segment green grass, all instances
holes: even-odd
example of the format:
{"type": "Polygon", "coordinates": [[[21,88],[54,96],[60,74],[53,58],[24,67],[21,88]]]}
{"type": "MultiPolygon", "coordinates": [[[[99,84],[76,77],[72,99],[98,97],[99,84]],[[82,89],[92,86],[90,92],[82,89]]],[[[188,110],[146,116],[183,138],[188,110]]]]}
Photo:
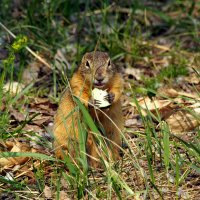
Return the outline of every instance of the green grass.
{"type": "MultiPolygon", "coordinates": [[[[171,87],[176,86],[180,78],[190,75],[190,62],[191,54],[197,55],[199,48],[199,36],[200,24],[196,14],[200,4],[195,1],[172,1],[165,3],[151,0],[147,6],[144,1],[127,1],[122,4],[111,4],[107,1],[80,1],[76,2],[59,0],[55,2],[32,0],[29,5],[25,0],[17,9],[22,13],[17,16],[13,16],[13,1],[4,0],[0,1],[0,21],[12,32],[17,36],[14,40],[4,29],[0,29],[0,45],[8,54],[4,61],[0,61],[0,158],[27,156],[31,158],[23,167],[32,166],[32,179],[26,175],[16,176],[16,171],[10,170],[14,174],[14,178],[9,180],[6,175],[9,170],[1,169],[0,174],[0,195],[5,194],[14,195],[16,199],[44,197],[43,191],[46,185],[51,188],[53,199],[60,199],[61,192],[65,191],[70,198],[83,199],[131,199],[142,196],[146,199],[155,199],[156,194],[161,200],[169,197],[175,199],[180,199],[179,191],[183,190],[187,192],[188,199],[192,199],[197,191],[187,190],[187,184],[197,183],[194,177],[200,177],[200,149],[199,145],[200,133],[199,129],[194,130],[193,141],[187,141],[171,133],[168,126],[157,112],[153,114],[147,110],[147,116],[143,116],[136,97],[149,95],[151,97],[157,95],[157,89],[165,85],[171,87]],[[99,137],[97,128],[87,111],[80,102],[76,101],[77,107],[83,115],[84,123],[79,122],[80,142],[77,148],[80,153],[78,160],[79,164],[75,165],[67,155],[64,162],[56,159],[52,150],[48,145],[51,141],[44,142],[46,138],[41,138],[39,144],[46,150],[39,153],[29,152],[21,153],[9,152],[2,144],[9,139],[15,140],[22,138],[31,141],[33,136],[40,137],[36,131],[24,131],[25,124],[33,124],[34,118],[38,116],[38,111],[30,116],[28,112],[25,122],[17,122],[11,117],[10,108],[16,109],[17,111],[24,112],[23,108],[29,108],[32,98],[45,97],[49,98],[52,102],[57,103],[70,78],[85,52],[96,49],[109,52],[115,63],[123,67],[127,66],[132,67],[139,66],[143,69],[147,69],[154,73],[142,75],[141,81],[130,84],[133,88],[125,90],[125,94],[129,93],[131,101],[136,104],[145,130],[136,131],[130,128],[126,129],[122,136],[127,144],[129,149],[123,150],[125,155],[121,162],[115,164],[102,158],[104,171],[91,170],[88,166],[85,145],[86,127],[95,132],[101,146],[103,154],[107,156],[104,138],[99,137]],[[14,81],[21,82],[23,70],[37,58],[27,51],[27,47],[43,56],[52,69],[44,82],[35,83],[34,81],[25,87],[21,92],[14,96],[3,90],[5,83],[14,81]],[[169,51],[159,54],[153,52],[152,43],[164,38],[173,43],[169,51]],[[55,65],[55,53],[62,48],[65,50],[63,54],[71,67],[61,62],[59,66],[55,65]],[[144,57],[150,60],[156,58],[170,57],[168,66],[155,65],[150,61],[144,63],[144,57]],[[174,17],[168,14],[177,10],[181,15],[174,17]],[[134,141],[128,136],[127,131],[132,135],[134,141]],[[31,191],[30,195],[25,191],[31,191]]],[[[194,58],[196,67],[199,62],[199,55],[194,58]]],[[[199,94],[198,89],[193,86],[193,90],[199,94]]],[[[48,127],[42,127],[43,131],[48,127]]],[[[39,77],[44,78],[44,74],[39,77]]]]}

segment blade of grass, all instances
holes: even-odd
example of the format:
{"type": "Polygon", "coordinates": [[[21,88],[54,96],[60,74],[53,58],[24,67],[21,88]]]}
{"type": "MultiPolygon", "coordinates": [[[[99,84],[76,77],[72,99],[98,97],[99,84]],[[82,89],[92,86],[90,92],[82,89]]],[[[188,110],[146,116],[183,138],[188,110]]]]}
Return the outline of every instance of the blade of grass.
{"type": "Polygon", "coordinates": [[[161,124],[161,131],[163,134],[163,154],[164,160],[166,171],[167,175],[168,173],[169,166],[170,160],[170,148],[169,133],[169,129],[167,123],[163,121],[161,124]]]}
{"type": "Polygon", "coordinates": [[[47,155],[39,153],[23,152],[0,152],[0,158],[16,157],[30,157],[43,160],[55,161],[59,161],[57,159],[47,155]]]}

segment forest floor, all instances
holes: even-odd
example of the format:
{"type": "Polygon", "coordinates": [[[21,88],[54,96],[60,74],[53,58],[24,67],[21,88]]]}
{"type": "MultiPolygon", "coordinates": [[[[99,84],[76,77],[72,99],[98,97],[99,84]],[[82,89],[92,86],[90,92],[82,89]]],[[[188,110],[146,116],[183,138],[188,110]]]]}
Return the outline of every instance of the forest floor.
{"type": "Polygon", "coordinates": [[[106,1],[102,3],[86,1],[75,4],[60,0],[56,3],[47,1],[41,2],[33,1],[29,4],[23,0],[10,2],[3,0],[0,5],[0,69],[0,199],[126,199],[200,199],[200,52],[200,3],[196,1],[154,1],[126,1],[118,5],[114,3],[110,4],[106,1]],[[121,160],[116,163],[109,162],[103,171],[76,167],[56,159],[52,143],[53,139],[52,134],[53,118],[57,110],[59,99],[75,69],[80,63],[81,58],[85,52],[92,51],[96,49],[108,52],[113,62],[120,68],[125,84],[122,99],[123,112],[125,121],[124,138],[124,154],[121,160]]]}

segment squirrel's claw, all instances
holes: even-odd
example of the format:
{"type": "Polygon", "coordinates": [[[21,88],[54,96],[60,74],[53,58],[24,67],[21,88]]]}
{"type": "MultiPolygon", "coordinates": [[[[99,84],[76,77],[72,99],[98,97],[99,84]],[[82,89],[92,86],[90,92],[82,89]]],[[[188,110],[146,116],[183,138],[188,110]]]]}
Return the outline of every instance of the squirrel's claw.
{"type": "Polygon", "coordinates": [[[89,106],[94,107],[99,107],[101,103],[99,100],[94,99],[90,99],[89,102],[89,106]]]}
{"type": "Polygon", "coordinates": [[[108,95],[106,95],[104,99],[108,101],[110,104],[113,103],[115,96],[115,94],[111,92],[109,92],[108,95]]]}
{"type": "Polygon", "coordinates": [[[94,99],[94,103],[93,104],[98,107],[100,106],[101,102],[98,100],[94,99]]]}

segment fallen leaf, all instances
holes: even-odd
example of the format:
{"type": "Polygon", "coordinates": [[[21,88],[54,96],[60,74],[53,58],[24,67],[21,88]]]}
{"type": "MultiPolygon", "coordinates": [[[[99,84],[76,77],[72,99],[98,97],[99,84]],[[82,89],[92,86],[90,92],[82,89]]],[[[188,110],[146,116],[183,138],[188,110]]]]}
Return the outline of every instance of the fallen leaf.
{"type": "Polygon", "coordinates": [[[14,119],[18,121],[19,122],[20,122],[24,121],[26,117],[25,116],[25,115],[20,112],[16,110],[11,108],[9,111],[11,116],[15,118],[14,119]]]}
{"type": "Polygon", "coordinates": [[[191,84],[195,84],[195,85],[200,83],[200,79],[198,75],[195,73],[193,73],[191,74],[183,79],[186,79],[184,80],[191,84]]]}
{"type": "Polygon", "coordinates": [[[66,180],[65,178],[61,178],[61,186],[64,188],[62,189],[69,190],[69,185],[66,180]]]}
{"type": "MultiPolygon", "coordinates": [[[[148,114],[148,111],[153,112],[151,113],[156,114],[157,110],[159,113],[161,118],[164,118],[166,115],[167,112],[168,114],[170,110],[172,110],[173,109],[169,106],[173,103],[169,100],[159,100],[155,99],[151,100],[150,98],[146,97],[147,98],[142,98],[138,100],[138,103],[141,109],[142,114],[145,116],[148,114]]],[[[130,103],[133,104],[131,105],[136,107],[135,103],[130,103]]]]}
{"type": "Polygon", "coordinates": [[[11,95],[15,95],[21,92],[25,86],[23,84],[16,82],[8,82],[4,85],[3,89],[5,92],[9,92],[11,95]]]}
{"type": "MultiPolygon", "coordinates": [[[[200,121],[194,116],[195,112],[192,115],[189,111],[183,110],[179,110],[171,115],[166,119],[164,120],[167,122],[170,129],[174,134],[184,134],[185,132],[194,130],[199,124],[200,126],[200,121]]],[[[196,114],[198,114],[197,112],[196,114]]]]}
{"type": "Polygon", "coordinates": [[[0,144],[6,149],[10,151],[11,150],[13,146],[13,142],[11,141],[6,141],[2,140],[1,142],[0,140],[0,144]]]}
{"type": "Polygon", "coordinates": [[[138,102],[141,107],[141,108],[150,110],[151,111],[157,109],[159,110],[163,108],[164,107],[169,106],[167,105],[171,104],[171,101],[167,100],[155,100],[157,99],[153,100],[155,99],[151,100],[151,99],[147,97],[148,98],[143,99],[145,98],[143,98],[138,102]]]}
{"type": "Polygon", "coordinates": [[[179,92],[172,88],[161,88],[161,90],[160,88],[158,92],[160,96],[164,97],[168,96],[166,97],[174,98],[178,96],[179,94],[177,93],[179,92]]]}
{"type": "Polygon", "coordinates": [[[44,131],[43,130],[40,126],[36,125],[34,125],[26,124],[24,128],[23,129],[23,130],[36,132],[36,133],[44,131]]]}
{"type": "Polygon", "coordinates": [[[68,198],[68,196],[66,192],[62,190],[61,192],[60,190],[60,196],[59,200],[70,200],[70,198],[68,198]]]}
{"type": "Polygon", "coordinates": [[[137,124],[137,119],[129,119],[125,121],[125,127],[130,127],[138,125],[137,124]]]}
{"type": "Polygon", "coordinates": [[[178,92],[178,95],[188,97],[188,98],[199,99],[199,95],[197,94],[190,93],[184,92],[178,92]]]}
{"type": "Polygon", "coordinates": [[[27,164],[22,166],[19,168],[20,169],[16,171],[15,178],[19,178],[21,176],[25,175],[32,179],[35,179],[35,175],[34,172],[33,172],[31,167],[27,164]]]}
{"type": "Polygon", "coordinates": [[[163,97],[166,97],[175,98],[179,96],[182,96],[194,99],[199,99],[199,95],[195,93],[190,93],[182,91],[178,91],[172,88],[161,88],[159,91],[159,95],[163,97]]]}
{"type": "Polygon", "coordinates": [[[52,197],[51,188],[46,185],[45,186],[43,191],[44,193],[44,197],[48,199],[51,199],[52,197]]]}
{"type": "Polygon", "coordinates": [[[29,114],[30,112],[33,113],[42,113],[42,114],[54,116],[58,106],[57,105],[57,104],[52,103],[48,100],[50,99],[44,98],[35,98],[34,100],[33,98],[33,102],[29,105],[29,114]]]}
{"type": "MultiPolygon", "coordinates": [[[[19,170],[15,176],[15,178],[18,178],[24,175],[25,175],[31,178],[32,180],[30,181],[34,182],[36,181],[35,179],[35,175],[33,171],[32,171],[34,167],[37,167],[41,165],[41,161],[37,160],[33,163],[31,161],[31,165],[30,163],[26,163],[26,165],[25,165],[20,169],[22,170],[19,170]]],[[[33,153],[38,152],[33,149],[31,149],[32,154],[33,153]]]]}
{"type": "Polygon", "coordinates": [[[32,106],[36,104],[43,104],[49,102],[49,99],[47,98],[42,98],[36,97],[38,98],[33,98],[33,100],[31,104],[29,105],[32,106]]]}
{"type": "Polygon", "coordinates": [[[51,116],[38,115],[32,120],[32,124],[33,123],[36,125],[40,126],[44,124],[47,124],[53,120],[51,116]]]}
{"type": "MultiPolygon", "coordinates": [[[[6,158],[0,158],[0,165],[3,166],[9,166],[21,164],[25,163],[29,158],[27,157],[8,157],[6,158]]],[[[11,150],[9,151],[12,152],[26,152],[30,151],[30,147],[26,144],[22,143],[15,141],[17,142],[13,142],[13,145],[11,150]]],[[[10,143],[8,144],[10,145],[10,143]]],[[[8,147],[10,148],[10,146],[8,147]]]]}
{"type": "Polygon", "coordinates": [[[125,127],[143,127],[143,125],[142,118],[137,114],[136,116],[136,114],[132,116],[132,118],[126,120],[125,123],[125,127]]]}

